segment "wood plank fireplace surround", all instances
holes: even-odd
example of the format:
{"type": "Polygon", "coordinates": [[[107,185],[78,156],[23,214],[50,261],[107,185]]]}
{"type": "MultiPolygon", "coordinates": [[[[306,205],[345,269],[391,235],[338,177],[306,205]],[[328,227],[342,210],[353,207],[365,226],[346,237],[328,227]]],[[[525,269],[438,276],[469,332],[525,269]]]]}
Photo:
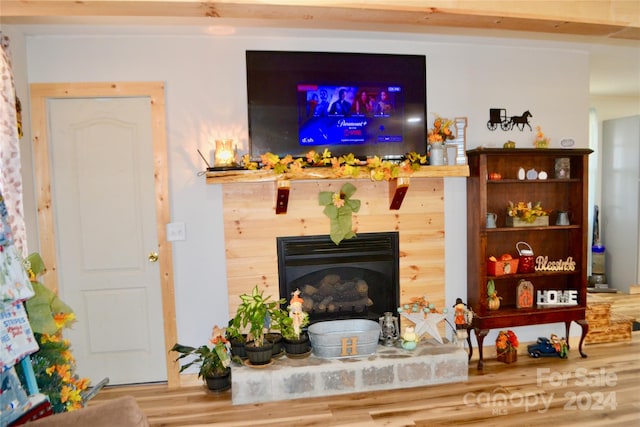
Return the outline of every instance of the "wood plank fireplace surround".
{"type": "Polygon", "coordinates": [[[352,198],[361,200],[361,210],[352,217],[355,233],[365,233],[394,231],[399,233],[400,258],[399,265],[400,301],[404,302],[413,297],[425,296],[438,307],[443,307],[445,302],[444,205],[444,177],[468,177],[468,165],[455,166],[425,166],[410,176],[408,189],[399,210],[390,209],[390,198],[396,182],[375,182],[367,178],[351,179],[334,179],[326,169],[313,170],[296,176],[279,176],[270,171],[246,171],[208,172],[207,184],[223,184],[223,206],[229,312],[234,315],[241,294],[249,292],[257,285],[276,300],[279,296],[276,237],[328,235],[329,221],[318,202],[318,193],[322,191],[338,191],[346,181],[353,183],[357,189],[352,198]],[[291,181],[287,213],[275,215],[277,182],[284,179],[291,181]]]}
{"type": "MultiPolygon", "coordinates": [[[[411,297],[425,296],[440,309],[445,307],[445,290],[444,177],[465,177],[470,173],[467,165],[454,166],[426,166],[416,172],[407,180],[409,187],[399,209],[391,209],[391,202],[397,182],[375,182],[367,178],[351,179],[335,179],[327,169],[307,169],[301,175],[291,176],[276,175],[271,171],[242,171],[208,172],[207,184],[222,184],[228,297],[230,317],[235,314],[241,294],[248,293],[257,285],[275,299],[279,298],[278,263],[276,237],[326,235],[329,231],[329,220],[323,213],[323,207],[318,204],[318,194],[322,191],[338,191],[346,181],[353,183],[357,189],[352,198],[361,200],[361,210],[352,216],[355,233],[399,232],[399,298],[401,303],[408,302],[411,297]],[[278,181],[289,180],[289,197],[285,214],[276,214],[278,181]]],[[[259,386],[246,384],[242,379],[242,372],[234,372],[233,403],[248,403],[278,399],[321,395],[323,391],[290,394],[266,390],[264,382],[275,382],[278,375],[262,380],[259,386]]],[[[458,381],[466,379],[466,354],[458,355],[465,364],[464,379],[454,375],[451,380],[458,381]]],[[[446,378],[434,374],[434,381],[425,381],[421,384],[448,382],[446,378]]],[[[238,369],[250,372],[255,383],[257,370],[242,367],[238,369]]],[[[394,384],[385,384],[380,388],[393,388],[394,384]]],[[[334,389],[325,392],[335,393],[341,391],[334,389]]],[[[261,376],[270,374],[261,369],[261,376]]],[[[451,358],[447,356],[443,361],[451,362],[451,358]]],[[[397,361],[395,370],[403,363],[397,361]]],[[[341,392],[350,392],[348,387],[341,392]]]]}

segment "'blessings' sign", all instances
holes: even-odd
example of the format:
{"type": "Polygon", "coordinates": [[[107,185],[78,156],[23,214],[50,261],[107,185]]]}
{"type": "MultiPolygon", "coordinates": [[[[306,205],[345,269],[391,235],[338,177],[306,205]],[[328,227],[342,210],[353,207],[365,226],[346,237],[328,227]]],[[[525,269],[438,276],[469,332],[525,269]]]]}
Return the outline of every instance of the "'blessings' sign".
{"type": "Polygon", "coordinates": [[[569,257],[565,260],[549,261],[547,256],[537,256],[536,261],[535,271],[575,271],[576,264],[572,257],[569,257]]]}

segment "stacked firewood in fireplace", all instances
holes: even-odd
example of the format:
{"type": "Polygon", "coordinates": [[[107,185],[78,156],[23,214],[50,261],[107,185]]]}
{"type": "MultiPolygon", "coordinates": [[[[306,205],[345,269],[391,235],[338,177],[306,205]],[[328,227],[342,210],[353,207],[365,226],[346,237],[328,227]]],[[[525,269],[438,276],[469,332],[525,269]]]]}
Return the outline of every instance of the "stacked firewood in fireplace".
{"type": "Polygon", "coordinates": [[[369,307],[373,306],[373,301],[368,297],[369,286],[366,281],[360,278],[351,278],[345,279],[336,274],[327,274],[316,284],[309,284],[303,285],[301,289],[304,302],[303,307],[306,312],[311,313],[330,313],[334,314],[351,313],[366,313],[369,307]]]}

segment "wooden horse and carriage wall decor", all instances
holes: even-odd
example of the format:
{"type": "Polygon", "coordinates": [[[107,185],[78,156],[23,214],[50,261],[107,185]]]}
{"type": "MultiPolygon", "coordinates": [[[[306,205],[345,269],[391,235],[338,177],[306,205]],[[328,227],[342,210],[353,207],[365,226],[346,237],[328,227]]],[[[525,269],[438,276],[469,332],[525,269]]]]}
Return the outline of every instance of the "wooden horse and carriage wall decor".
{"type": "Polygon", "coordinates": [[[528,120],[532,115],[529,110],[525,111],[521,116],[507,116],[506,109],[498,108],[491,108],[489,121],[487,123],[488,130],[494,131],[499,127],[504,131],[509,131],[516,127],[522,132],[527,125],[532,132],[532,128],[528,120]]]}

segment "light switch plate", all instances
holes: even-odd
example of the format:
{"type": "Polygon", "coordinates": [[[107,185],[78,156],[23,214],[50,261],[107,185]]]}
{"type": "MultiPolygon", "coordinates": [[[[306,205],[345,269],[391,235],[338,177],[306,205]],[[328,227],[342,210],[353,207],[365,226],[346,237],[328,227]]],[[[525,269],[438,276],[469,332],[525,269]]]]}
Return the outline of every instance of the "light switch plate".
{"type": "Polygon", "coordinates": [[[167,241],[173,242],[174,241],[182,241],[186,240],[186,236],[185,223],[181,222],[174,222],[172,223],[168,223],[166,226],[167,241]]]}

